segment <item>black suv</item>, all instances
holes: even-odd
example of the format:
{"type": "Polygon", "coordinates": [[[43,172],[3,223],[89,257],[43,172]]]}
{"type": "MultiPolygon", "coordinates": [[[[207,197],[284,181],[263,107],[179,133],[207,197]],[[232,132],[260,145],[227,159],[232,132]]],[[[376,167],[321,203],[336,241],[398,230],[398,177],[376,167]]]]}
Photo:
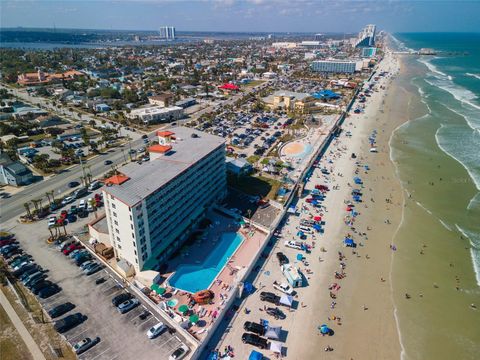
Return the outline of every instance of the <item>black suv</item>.
{"type": "Polygon", "coordinates": [[[48,312],[48,314],[51,318],[55,318],[60,316],[75,308],[75,305],[69,302],[62,304],[55,307],[48,312]]]}
{"type": "Polygon", "coordinates": [[[268,345],[267,340],[257,335],[249,333],[244,333],[242,336],[242,342],[244,343],[253,345],[259,347],[260,349],[264,349],[268,347],[268,345]]]}
{"type": "Polygon", "coordinates": [[[248,331],[254,333],[258,335],[264,335],[265,333],[265,327],[257,323],[253,322],[246,321],[243,327],[245,331],[248,331]]]}
{"type": "Polygon", "coordinates": [[[280,297],[270,292],[261,292],[260,295],[260,299],[263,301],[265,301],[278,305],[280,300],[280,297]]]}
{"type": "Polygon", "coordinates": [[[66,316],[66,317],[55,322],[54,326],[55,330],[59,332],[59,333],[63,333],[71,329],[86,320],[86,316],[80,313],[74,313],[76,314],[66,316]]]}
{"type": "Polygon", "coordinates": [[[276,319],[282,319],[282,320],[286,318],[286,316],[280,309],[276,308],[270,308],[270,307],[266,309],[266,313],[272,316],[276,319]]]}
{"type": "Polygon", "coordinates": [[[133,298],[133,295],[129,293],[123,293],[116,296],[112,299],[112,304],[115,306],[117,306],[129,299],[133,298]]]}
{"type": "Polygon", "coordinates": [[[276,255],[277,258],[281,266],[282,265],[290,263],[288,257],[281,252],[277,252],[276,255]]]}

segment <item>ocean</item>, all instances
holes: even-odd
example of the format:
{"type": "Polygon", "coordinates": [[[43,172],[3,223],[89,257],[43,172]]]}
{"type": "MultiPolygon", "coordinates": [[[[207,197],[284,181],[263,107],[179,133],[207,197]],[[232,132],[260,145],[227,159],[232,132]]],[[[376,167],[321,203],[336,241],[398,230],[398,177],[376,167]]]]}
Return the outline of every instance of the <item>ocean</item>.
{"type": "Polygon", "coordinates": [[[399,250],[393,260],[392,277],[396,316],[401,338],[403,359],[449,359],[453,356],[459,359],[478,359],[480,352],[480,33],[409,33],[393,35],[392,45],[400,50],[432,48],[439,53],[434,56],[405,55],[406,74],[401,84],[412,96],[407,110],[409,121],[396,129],[391,138],[391,157],[395,164],[406,198],[402,224],[394,240],[399,250]]]}

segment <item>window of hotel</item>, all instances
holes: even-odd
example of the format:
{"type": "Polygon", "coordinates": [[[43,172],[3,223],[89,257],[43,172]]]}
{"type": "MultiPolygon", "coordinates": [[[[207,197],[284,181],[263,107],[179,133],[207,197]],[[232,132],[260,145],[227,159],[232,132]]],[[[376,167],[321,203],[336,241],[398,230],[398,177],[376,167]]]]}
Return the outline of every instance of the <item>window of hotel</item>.
{"type": "Polygon", "coordinates": [[[119,243],[120,241],[120,237],[117,236],[116,239],[119,243]]]}
{"type": "Polygon", "coordinates": [[[137,255],[137,251],[135,249],[134,251],[134,255],[136,256],[137,255]]]}
{"type": "Polygon", "coordinates": [[[112,202],[111,207],[114,209],[116,209],[116,205],[113,203],[112,202]]]}
{"type": "Polygon", "coordinates": [[[132,238],[135,238],[135,234],[133,232],[132,234],[132,238]]]}
{"type": "Polygon", "coordinates": [[[118,227],[118,221],[115,220],[114,222],[116,226],[117,225],[118,227]]]}
{"type": "Polygon", "coordinates": [[[118,233],[119,233],[119,229],[117,228],[114,230],[118,233]]]}
{"type": "Polygon", "coordinates": [[[133,246],[136,247],[136,244],[134,240],[133,242],[133,246]]]}
{"type": "Polygon", "coordinates": [[[117,244],[117,246],[119,249],[123,249],[122,248],[120,244],[117,244]]]}
{"type": "Polygon", "coordinates": [[[116,217],[117,217],[117,216],[116,212],[113,212],[113,216],[116,217]]]}

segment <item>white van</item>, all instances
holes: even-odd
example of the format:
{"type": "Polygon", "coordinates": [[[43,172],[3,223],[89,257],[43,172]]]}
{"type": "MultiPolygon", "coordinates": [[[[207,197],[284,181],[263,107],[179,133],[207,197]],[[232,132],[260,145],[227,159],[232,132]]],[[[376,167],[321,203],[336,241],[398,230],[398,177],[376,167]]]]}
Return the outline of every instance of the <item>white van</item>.
{"type": "Polygon", "coordinates": [[[311,233],[309,234],[313,233],[312,229],[309,227],[302,226],[298,226],[298,229],[304,232],[305,233],[311,233]]]}

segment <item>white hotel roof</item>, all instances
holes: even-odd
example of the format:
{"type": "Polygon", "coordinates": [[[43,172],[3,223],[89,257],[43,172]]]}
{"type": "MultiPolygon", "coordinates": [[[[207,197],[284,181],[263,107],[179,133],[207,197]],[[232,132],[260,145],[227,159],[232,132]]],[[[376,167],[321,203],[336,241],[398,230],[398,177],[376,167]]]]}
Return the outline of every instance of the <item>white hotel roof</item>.
{"type": "Polygon", "coordinates": [[[172,150],[168,153],[156,159],[140,164],[132,162],[118,169],[119,173],[131,178],[120,185],[105,186],[103,189],[129,206],[134,206],[156,190],[166,184],[217,148],[225,145],[225,140],[221,137],[202,132],[185,127],[176,127],[167,130],[175,133],[176,140],[172,144],[172,150]],[[192,133],[198,135],[198,137],[191,137],[192,133]]]}

